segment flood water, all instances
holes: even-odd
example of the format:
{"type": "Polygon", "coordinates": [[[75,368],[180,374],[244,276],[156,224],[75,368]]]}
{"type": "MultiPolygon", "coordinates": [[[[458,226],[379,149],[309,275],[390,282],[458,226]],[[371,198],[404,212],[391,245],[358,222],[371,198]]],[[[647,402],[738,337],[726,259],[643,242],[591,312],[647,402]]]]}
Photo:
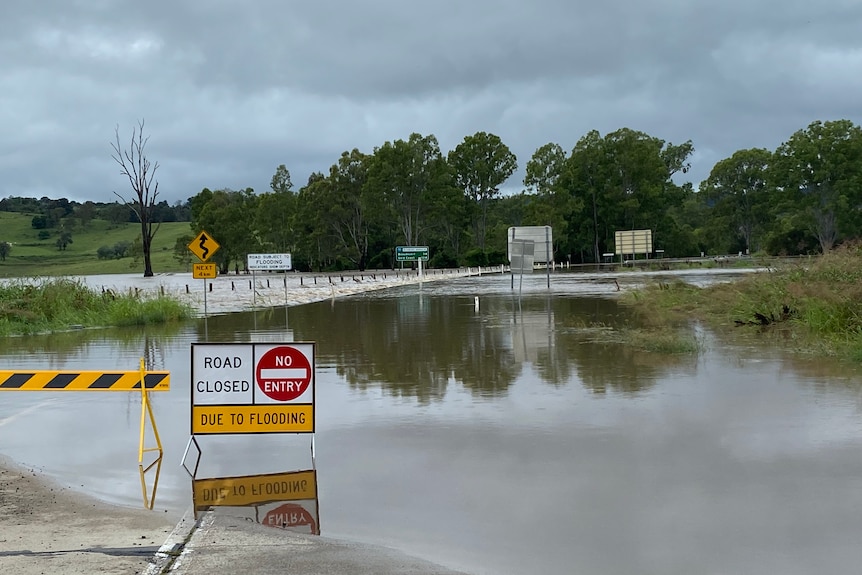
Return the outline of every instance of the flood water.
{"type": "MultiPolygon", "coordinates": [[[[704,348],[698,355],[661,355],[637,351],[609,340],[614,328],[636,325],[635,317],[616,302],[614,285],[560,273],[547,290],[544,275],[530,276],[512,290],[509,276],[488,276],[411,286],[296,307],[214,317],[184,326],[141,331],[97,330],[2,340],[0,369],[136,369],[143,355],[151,368],[171,370],[171,392],[153,393],[154,409],[165,452],[154,508],[178,517],[192,504],[191,481],[179,464],[190,435],[190,343],[209,342],[316,341],[316,526],[322,535],[386,545],[471,574],[608,574],[853,573],[862,559],[862,373],[821,359],[796,359],[753,337],[735,339],[694,326],[704,348]]],[[[74,488],[130,507],[142,505],[137,459],[141,396],[127,393],[0,393],[0,453],[42,470],[74,488]]],[[[202,437],[201,477],[220,477],[311,469],[308,435],[202,437]]]]}

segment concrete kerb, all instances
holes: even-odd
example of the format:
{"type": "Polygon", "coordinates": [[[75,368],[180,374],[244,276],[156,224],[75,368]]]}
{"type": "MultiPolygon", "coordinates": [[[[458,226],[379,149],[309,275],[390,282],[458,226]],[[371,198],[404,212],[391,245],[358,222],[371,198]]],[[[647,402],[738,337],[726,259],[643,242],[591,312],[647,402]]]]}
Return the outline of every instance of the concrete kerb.
{"type": "Polygon", "coordinates": [[[194,511],[191,506],[186,512],[151,560],[150,564],[142,573],[142,575],[161,575],[168,572],[172,569],[174,563],[180,556],[199,524],[199,520],[195,520],[194,515],[194,511]]]}

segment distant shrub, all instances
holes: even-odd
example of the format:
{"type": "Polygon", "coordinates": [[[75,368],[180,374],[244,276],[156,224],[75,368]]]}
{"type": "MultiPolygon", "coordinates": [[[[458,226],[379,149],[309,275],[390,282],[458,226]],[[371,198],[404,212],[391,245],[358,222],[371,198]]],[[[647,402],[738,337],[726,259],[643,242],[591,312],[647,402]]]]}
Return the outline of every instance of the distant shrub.
{"type": "Polygon", "coordinates": [[[128,256],[131,247],[131,243],[126,241],[116,243],[114,246],[101,246],[97,251],[97,255],[98,259],[121,259],[128,256]]]}
{"type": "Polygon", "coordinates": [[[443,268],[456,268],[458,267],[456,258],[447,251],[445,250],[440,250],[435,253],[433,257],[430,258],[428,265],[431,267],[440,269],[443,268]]]}
{"type": "Polygon", "coordinates": [[[113,248],[115,258],[119,259],[127,256],[131,247],[131,243],[127,241],[122,241],[115,244],[113,248]]]}
{"type": "Polygon", "coordinates": [[[479,267],[488,265],[488,255],[482,250],[478,248],[474,248],[464,254],[463,261],[464,266],[469,267],[479,267]]]}

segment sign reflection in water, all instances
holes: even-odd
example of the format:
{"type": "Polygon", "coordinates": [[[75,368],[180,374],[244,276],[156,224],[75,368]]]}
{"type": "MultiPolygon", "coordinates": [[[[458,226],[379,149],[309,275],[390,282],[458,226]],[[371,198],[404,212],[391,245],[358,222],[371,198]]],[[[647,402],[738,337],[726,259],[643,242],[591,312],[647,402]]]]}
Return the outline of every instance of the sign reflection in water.
{"type": "Polygon", "coordinates": [[[192,480],[193,502],[196,520],[199,512],[215,508],[231,515],[251,520],[266,526],[281,528],[296,532],[316,535],[320,535],[320,521],[318,507],[317,470],[308,470],[269,474],[199,479],[192,480]]]}

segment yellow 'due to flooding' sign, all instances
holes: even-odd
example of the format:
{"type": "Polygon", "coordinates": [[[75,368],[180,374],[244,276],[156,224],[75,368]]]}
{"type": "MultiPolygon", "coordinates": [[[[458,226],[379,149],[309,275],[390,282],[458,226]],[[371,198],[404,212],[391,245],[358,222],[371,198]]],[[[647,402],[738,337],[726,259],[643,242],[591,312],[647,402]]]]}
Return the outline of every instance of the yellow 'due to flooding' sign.
{"type": "Polygon", "coordinates": [[[204,343],[192,344],[192,366],[191,435],[286,433],[314,433],[314,402],[315,394],[314,343],[277,343],[243,344],[204,343]]]}

